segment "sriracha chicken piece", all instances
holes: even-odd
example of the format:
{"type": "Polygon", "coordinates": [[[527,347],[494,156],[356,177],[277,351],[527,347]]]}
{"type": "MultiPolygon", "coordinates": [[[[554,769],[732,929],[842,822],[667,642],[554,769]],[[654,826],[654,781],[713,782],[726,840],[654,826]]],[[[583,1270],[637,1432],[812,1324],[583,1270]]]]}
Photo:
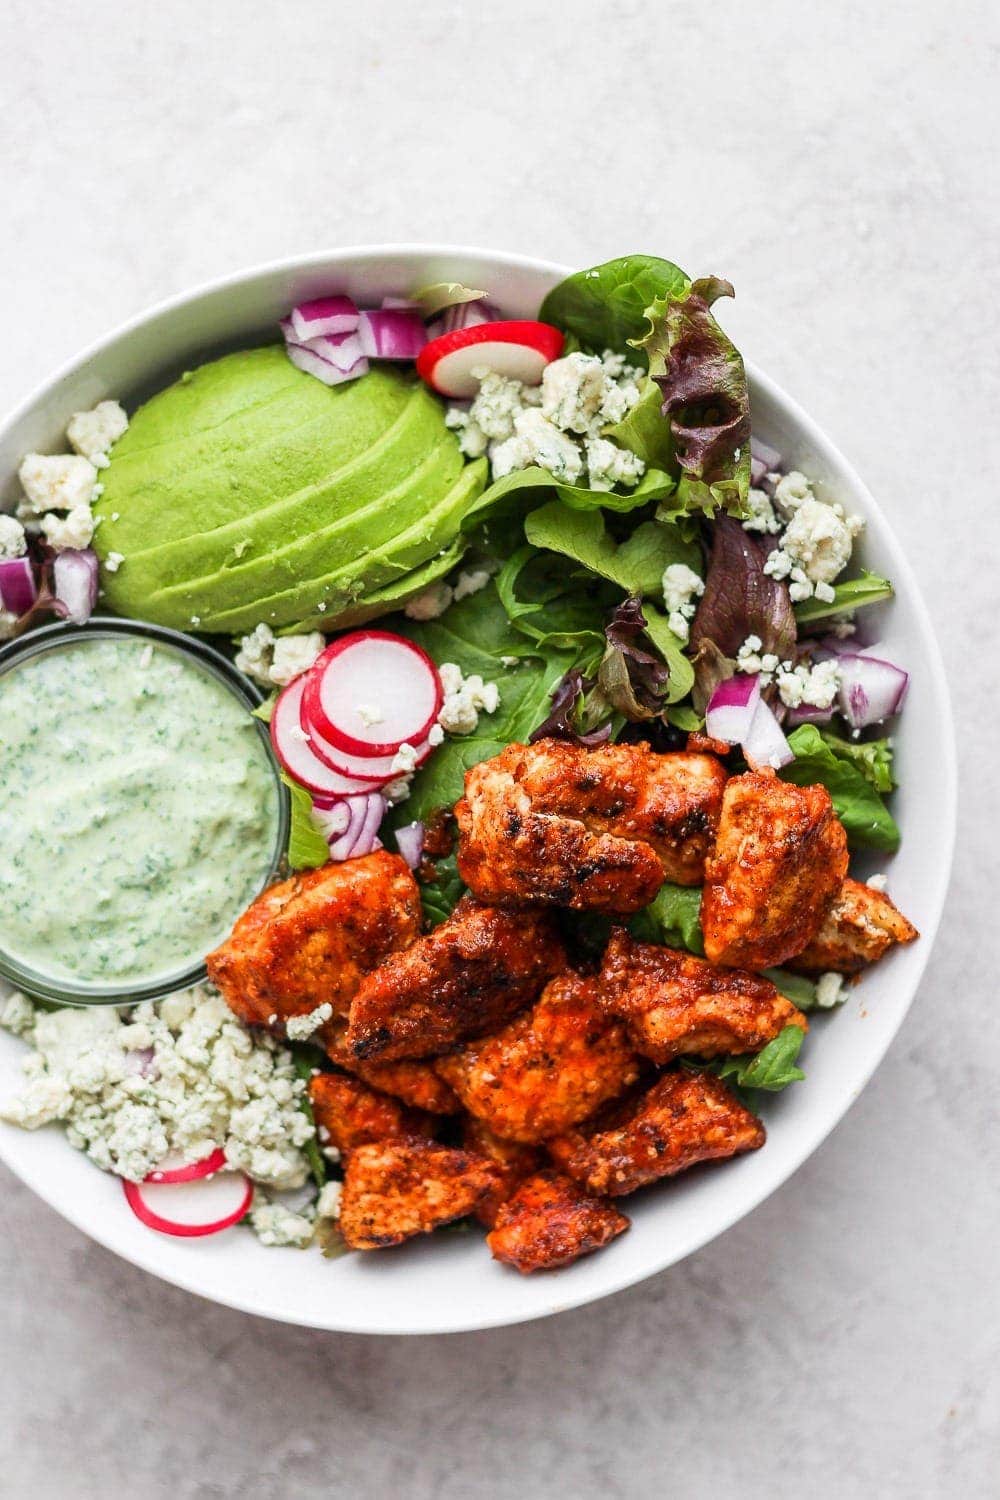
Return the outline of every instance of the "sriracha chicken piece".
{"type": "Polygon", "coordinates": [[[540,1167],[541,1161],[539,1152],[532,1147],[502,1139],[493,1134],[484,1123],[472,1116],[465,1116],[462,1126],[462,1144],[465,1149],[488,1159],[497,1168],[498,1178],[497,1186],[475,1211],[477,1219],[487,1228],[493,1227],[500,1205],[507,1200],[522,1180],[540,1167]]]}
{"type": "Polygon", "coordinates": [[[790,968],[814,973],[833,971],[850,974],[878,961],[894,945],[912,941],[920,935],[885,893],[852,879],[846,879],[819,929],[808,946],[791,961],[790,968]]]}
{"type": "Polygon", "coordinates": [[[455,807],[460,835],[458,867],[464,881],[480,899],[498,905],[533,903],[630,914],[649,903],[665,879],[684,885],[699,885],[718,819],[727,771],[713,755],[655,754],[647,744],[615,744],[591,750],[549,738],[531,745],[509,744],[498,756],[474,766],[466,775],[464,796],[455,807]]]}
{"type": "Polygon", "coordinates": [[[779,780],[773,771],[755,771],[730,779],[725,790],[715,849],[707,863],[701,907],[701,922],[707,958],[713,963],[757,970],[779,965],[802,951],[816,934],[846,875],[848,859],[845,831],[835,815],[829,793],[822,786],[799,787],[779,780]]]}
{"type": "Polygon", "coordinates": [[[663,1074],[649,1090],[617,1106],[598,1119],[548,1142],[549,1153],[558,1166],[592,1193],[618,1197],[707,1160],[726,1158],[764,1145],[765,1128],[715,1075],[673,1071],[663,1074]]]}
{"type": "Polygon", "coordinates": [[[445,922],[403,952],[392,956],[362,982],[352,1003],[347,1041],[357,1058],[380,1061],[440,1054],[460,1042],[495,1029],[533,1001],[548,977],[565,966],[565,954],[550,915],[536,912],[507,912],[482,906],[465,896],[445,922]]]}
{"type": "Polygon", "coordinates": [[[305,871],[266,889],[239,918],[230,937],[206,959],[208,975],[235,1014],[246,1023],[263,1026],[283,1037],[285,1021],[330,1002],[335,1013],[346,1014],[362,977],[392,953],[412,943],[420,933],[422,918],[419,888],[402,858],[381,849],[366,856],[305,871]]]}
{"type": "Polygon", "coordinates": [[[342,1021],[325,1038],[327,1054],[337,1066],[368,1084],[371,1088],[400,1100],[414,1109],[437,1115],[457,1114],[461,1107],[459,1100],[447,1083],[435,1072],[432,1063],[407,1058],[394,1062],[365,1062],[357,1058],[347,1042],[347,1027],[342,1021]]]}
{"type": "Polygon", "coordinates": [[[417,1141],[387,1141],[357,1146],[347,1157],[338,1226],[349,1249],[372,1250],[391,1246],[474,1212],[496,1187],[499,1173],[488,1160],[463,1150],[417,1141]]]}
{"type": "Polygon", "coordinates": [[[418,1138],[433,1138],[433,1129],[429,1116],[407,1108],[395,1099],[371,1089],[358,1079],[344,1074],[322,1073],[311,1077],[308,1092],[319,1136],[324,1145],[332,1145],[345,1154],[357,1146],[379,1141],[418,1138]]]}
{"type": "Polygon", "coordinates": [[[641,1065],[622,1025],[602,1013],[596,981],[570,971],[549,982],[535,1006],[499,1031],[437,1061],[436,1070],[449,1083],[470,1113],[483,1120],[497,1136],[528,1144],[539,1143],[590,1116],[606,1101],[619,1096],[638,1078],[641,1065]]]}
{"type": "Polygon", "coordinates": [[[789,1024],[808,1030],[807,1018],[767,979],[747,971],[715,967],[692,954],[634,940],[624,929],[615,929],[604,955],[601,974],[600,1001],[606,1013],[625,1020],[635,1049],[660,1066],[681,1055],[713,1056],[757,1052],[789,1024]]]}
{"type": "Polygon", "coordinates": [[[495,1259],[510,1264],[524,1274],[561,1267],[601,1248],[629,1228],[630,1220],[607,1200],[588,1195],[572,1180],[549,1168],[525,1179],[499,1210],[494,1228],[486,1238],[495,1259]]]}

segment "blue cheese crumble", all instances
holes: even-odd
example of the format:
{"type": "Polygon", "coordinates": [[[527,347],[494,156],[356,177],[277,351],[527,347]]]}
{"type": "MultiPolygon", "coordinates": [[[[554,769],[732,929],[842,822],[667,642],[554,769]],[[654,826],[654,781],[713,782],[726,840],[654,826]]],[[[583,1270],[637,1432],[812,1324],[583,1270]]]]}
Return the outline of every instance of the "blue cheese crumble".
{"type": "MultiPolygon", "coordinates": [[[[310,668],[325,646],[324,636],[319,632],[276,637],[267,623],[261,623],[248,635],[241,639],[235,663],[239,670],[265,687],[285,686],[310,668]]],[[[200,623],[196,617],[192,617],[192,626],[200,623]]]]}
{"type": "Polygon", "coordinates": [[[705,585],[701,577],[685,564],[671,564],[665,569],[662,580],[662,586],[669,627],[683,644],[689,640],[690,622],[696,612],[698,599],[704,592],[705,585]]]}
{"type": "Polygon", "coordinates": [[[864,528],[864,521],[856,515],[847,515],[842,506],[817,499],[807,478],[797,470],[775,479],[773,500],[764,491],[750,490],[750,515],[743,523],[745,529],[775,535],[778,544],[769,552],[763,571],[774,579],[787,580],[791,601],[800,602],[813,597],[826,604],[835,601],[834,581],[849,564],[855,540],[864,528]]]}
{"type": "Polygon", "coordinates": [[[546,365],[540,386],[532,387],[484,368],[473,372],[481,386],[472,403],[450,405],[445,423],[457,432],[462,450],[471,459],[488,453],[494,480],[530,466],[540,466],[567,484],[586,482],[594,490],[610,491],[614,486],[635,487],[646,468],[635,454],[612,443],[605,435],[608,427],[622,420],[639,399],[642,372],[608,350],[602,356],[574,353],[546,365]]]}

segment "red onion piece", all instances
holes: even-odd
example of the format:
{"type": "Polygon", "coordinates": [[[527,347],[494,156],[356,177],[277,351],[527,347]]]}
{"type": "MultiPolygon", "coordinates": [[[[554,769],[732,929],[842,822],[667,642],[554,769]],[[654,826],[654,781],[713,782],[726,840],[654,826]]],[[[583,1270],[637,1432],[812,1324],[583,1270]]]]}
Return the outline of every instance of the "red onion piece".
{"type": "Polygon", "coordinates": [[[414,360],[427,341],[427,334],[422,318],[418,312],[401,308],[382,308],[360,313],[359,333],[361,350],[366,357],[388,360],[414,360]]]}
{"type": "Polygon", "coordinates": [[[780,453],[771,446],[752,436],[751,441],[751,462],[756,461],[763,466],[763,473],[778,471],[782,468],[782,457],[780,453]]]}
{"type": "Polygon", "coordinates": [[[53,587],[57,612],[72,623],[82,625],[88,620],[97,602],[99,565],[96,555],[91,549],[75,550],[69,549],[57,553],[53,566],[53,587]]]}
{"type": "Polygon", "coordinates": [[[867,655],[839,655],[840,683],[838,691],[838,708],[852,728],[857,729],[880,723],[900,711],[908,686],[909,678],[907,673],[893,664],[867,655]]]}
{"type": "Polygon", "coordinates": [[[358,835],[353,854],[359,856],[371,853],[378,842],[378,831],[388,805],[385,797],[379,793],[370,793],[367,799],[368,804],[363,823],[358,835]]]}
{"type": "Polygon", "coordinates": [[[349,820],[345,832],[329,844],[331,860],[340,862],[353,856],[354,847],[363,824],[367,810],[367,793],[354,796],[350,796],[344,799],[344,803],[348,810],[349,820]]]}
{"type": "Polygon", "coordinates": [[[357,329],[360,315],[353,300],[345,296],[333,296],[304,302],[294,307],[287,321],[291,326],[294,343],[303,343],[320,336],[348,333],[357,329]]]}
{"type": "Polygon", "coordinates": [[[450,305],[434,321],[432,337],[469,327],[500,320],[502,315],[482,300],[450,305]]]}
{"type": "Polygon", "coordinates": [[[425,835],[424,825],[420,820],[396,829],[396,840],[399,853],[412,871],[421,864],[425,835]]]}
{"type": "Polygon", "coordinates": [[[126,1073],[133,1076],[149,1077],[154,1075],[155,1053],[154,1047],[135,1049],[125,1052],[123,1059],[123,1065],[126,1073]]]}
{"type": "Polygon", "coordinates": [[[29,557],[23,556],[0,561],[0,605],[5,610],[17,616],[24,614],[33,607],[38,595],[38,591],[29,557]]]}
{"type": "Polygon", "coordinates": [[[336,841],[347,831],[350,824],[351,810],[346,799],[338,799],[328,805],[322,805],[314,798],[313,803],[313,820],[329,843],[336,841]]]}
{"type": "Polygon", "coordinates": [[[826,708],[820,708],[813,705],[802,704],[797,707],[787,709],[785,716],[785,722],[789,727],[793,728],[805,723],[820,724],[830,723],[836,707],[832,704],[826,708]]]}
{"type": "Polygon", "coordinates": [[[289,359],[297,368],[331,386],[359,377],[368,372],[368,361],[360,356],[353,366],[346,370],[340,368],[335,364],[303,344],[286,343],[286,351],[289,359]]]}
{"type": "Polygon", "coordinates": [[[758,675],[737,674],[717,685],[709,701],[706,712],[706,735],[733,744],[742,744],[749,734],[756,710],[760,702],[760,684],[758,675]]]}
{"type": "Polygon", "coordinates": [[[344,833],[330,845],[331,860],[340,861],[369,854],[380,845],[377,834],[387,807],[387,800],[381,793],[373,792],[343,799],[350,811],[350,820],[344,833]]]}
{"type": "Polygon", "coordinates": [[[777,769],[792,762],[795,757],[775,715],[765,701],[759,700],[749,730],[742,744],[744,755],[754,769],[769,767],[777,769]]]}

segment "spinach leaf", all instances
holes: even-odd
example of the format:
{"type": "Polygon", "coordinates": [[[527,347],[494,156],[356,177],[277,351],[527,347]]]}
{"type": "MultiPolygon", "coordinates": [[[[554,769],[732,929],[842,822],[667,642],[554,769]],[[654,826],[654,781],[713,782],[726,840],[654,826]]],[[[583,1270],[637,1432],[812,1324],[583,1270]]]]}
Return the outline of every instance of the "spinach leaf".
{"type": "Polygon", "coordinates": [[[614,588],[582,570],[568,569],[554,553],[542,551],[528,544],[518,549],[507,561],[496,578],[496,587],[510,623],[535,645],[527,649],[523,643],[515,654],[526,654],[528,650],[547,647],[577,651],[590,672],[604,650],[604,617],[617,601],[614,588]]]}
{"type": "Polygon", "coordinates": [[[823,737],[814,725],[807,724],[796,728],[788,738],[796,759],[778,773],[784,779],[800,786],[821,784],[830,792],[838,818],[843,824],[852,847],[863,847],[894,853],[900,845],[899,829],[875,787],[850,756],[838,753],[835,736],[823,737]]]}
{"type": "Polygon", "coordinates": [[[858,577],[834,585],[835,599],[831,602],[825,603],[813,597],[794,605],[794,613],[799,624],[807,624],[884,600],[893,596],[893,587],[889,580],[866,570],[858,577]]]}
{"type": "Polygon", "coordinates": [[[455,662],[465,675],[475,674],[498,681],[500,704],[495,715],[481,714],[478,729],[471,735],[446,738],[415,777],[410,798],[397,810],[398,821],[426,820],[436,809],[451,807],[462,794],[465,772],[474,765],[497,754],[511,741],[526,742],[530,733],[549,713],[551,691],[576,661],[577,651],[546,646],[525,657],[525,638],[509,621],[493,580],[487,588],[454,604],[440,618],[420,623],[397,615],[392,627],[421,645],[437,663],[455,662]],[[517,657],[517,664],[506,668],[500,665],[502,656],[517,657]]]}
{"type": "Polygon", "coordinates": [[[312,799],[305,789],[282,773],[281,780],[288,789],[290,797],[290,822],[287,854],[290,867],[294,870],[316,868],[329,862],[329,850],[326,840],[316,827],[311,817],[312,799]]]}
{"type": "Polygon", "coordinates": [[[538,547],[562,554],[616,584],[628,594],[662,598],[662,577],[666,566],[683,562],[697,570],[701,565],[700,551],[694,543],[685,541],[676,526],[655,521],[641,523],[620,545],[610,536],[601,513],[572,511],[557,500],[530,514],[525,520],[525,533],[529,542],[538,547]]]}
{"type": "Polygon", "coordinates": [[[689,950],[698,955],[705,954],[699,918],[702,891],[700,887],[682,887],[668,882],[660,890],[652,902],[629,921],[629,929],[635,937],[641,940],[689,950]]]}
{"type": "MultiPolygon", "coordinates": [[[[304,1092],[299,1101],[299,1107],[313,1128],[313,1134],[301,1148],[317,1187],[322,1188],[325,1184],[327,1176],[326,1165],[317,1139],[314,1114],[308,1092],[304,1092]]],[[[306,1043],[290,1043],[294,1067],[298,1077],[308,1083],[315,1071],[324,1067],[326,1063],[325,1054],[318,1048],[306,1043]]]]}
{"type": "MultiPolygon", "coordinates": [[[[645,600],[642,608],[646,618],[646,633],[667,662],[670,674],[665,701],[673,706],[690,693],[695,677],[694,665],[685,653],[681,642],[668,625],[666,617],[645,600]]],[[[697,728],[701,726],[701,718],[690,708],[687,713],[697,722],[684,724],[671,716],[670,722],[677,723],[678,727],[697,728]]]]}
{"type": "Polygon", "coordinates": [[[772,1092],[780,1091],[792,1083],[804,1079],[805,1073],[795,1065],[806,1034],[799,1026],[788,1025],[756,1055],[727,1058],[716,1064],[714,1069],[720,1078],[733,1081],[742,1089],[757,1089],[772,1092]]]}
{"type": "Polygon", "coordinates": [[[658,384],[647,378],[642,384],[640,399],[619,422],[607,428],[604,435],[622,447],[630,450],[643,460],[648,469],[659,469],[669,474],[676,470],[671,425],[663,416],[663,395],[658,384]]]}
{"type": "Polygon", "coordinates": [[[677,496],[687,510],[699,507],[711,516],[719,507],[734,515],[745,512],[750,476],[750,420],[749,395],[742,357],[711,314],[710,307],[721,296],[733,296],[731,284],[710,276],[686,285],[685,289],[656,299],[647,310],[648,330],[636,344],[648,354],[650,376],[663,393],[663,412],[671,427],[674,457],[681,471],[677,496]]]}
{"type": "MultiPolygon", "coordinates": [[[[681,295],[689,285],[687,276],[673,263],[654,256],[634,253],[573,274],[557,285],[544,299],[539,314],[540,320],[553,324],[575,337],[583,348],[598,353],[608,349],[623,352],[629,343],[640,338],[645,326],[645,310],[655,299],[681,295]]],[[[647,358],[641,349],[629,356],[635,364],[645,365],[647,358]]]]}

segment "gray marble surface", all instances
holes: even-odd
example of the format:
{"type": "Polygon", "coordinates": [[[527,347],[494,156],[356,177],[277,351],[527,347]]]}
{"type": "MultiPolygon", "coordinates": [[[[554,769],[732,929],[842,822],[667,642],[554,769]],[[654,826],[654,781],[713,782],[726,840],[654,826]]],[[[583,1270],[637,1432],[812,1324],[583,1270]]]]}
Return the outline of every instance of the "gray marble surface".
{"type": "Polygon", "coordinates": [[[688,1496],[984,1497],[993,1494],[1000,1399],[998,1048],[994,986],[997,795],[998,360],[997,11],[987,0],[828,0],[718,0],[711,6],[578,0],[570,7],[302,0],[172,0],[168,5],[9,0],[0,8],[3,151],[0,405],[7,406],[77,348],[153,300],[244,264],[323,245],[409,239],[488,243],[581,264],[640,247],[731,276],[740,295],[727,320],[740,344],[840,440],[883,501],[915,564],[946,650],[962,737],[964,788],[955,879],[945,923],[920,997],[890,1056],[845,1123],[787,1186],[729,1234],[669,1273],[601,1305],[509,1331],[410,1342],[329,1336],[272,1325],[199,1302],[132,1269],[85,1240],[1,1171],[0,1495],[19,1497],[403,1497],[688,1496]]]}

